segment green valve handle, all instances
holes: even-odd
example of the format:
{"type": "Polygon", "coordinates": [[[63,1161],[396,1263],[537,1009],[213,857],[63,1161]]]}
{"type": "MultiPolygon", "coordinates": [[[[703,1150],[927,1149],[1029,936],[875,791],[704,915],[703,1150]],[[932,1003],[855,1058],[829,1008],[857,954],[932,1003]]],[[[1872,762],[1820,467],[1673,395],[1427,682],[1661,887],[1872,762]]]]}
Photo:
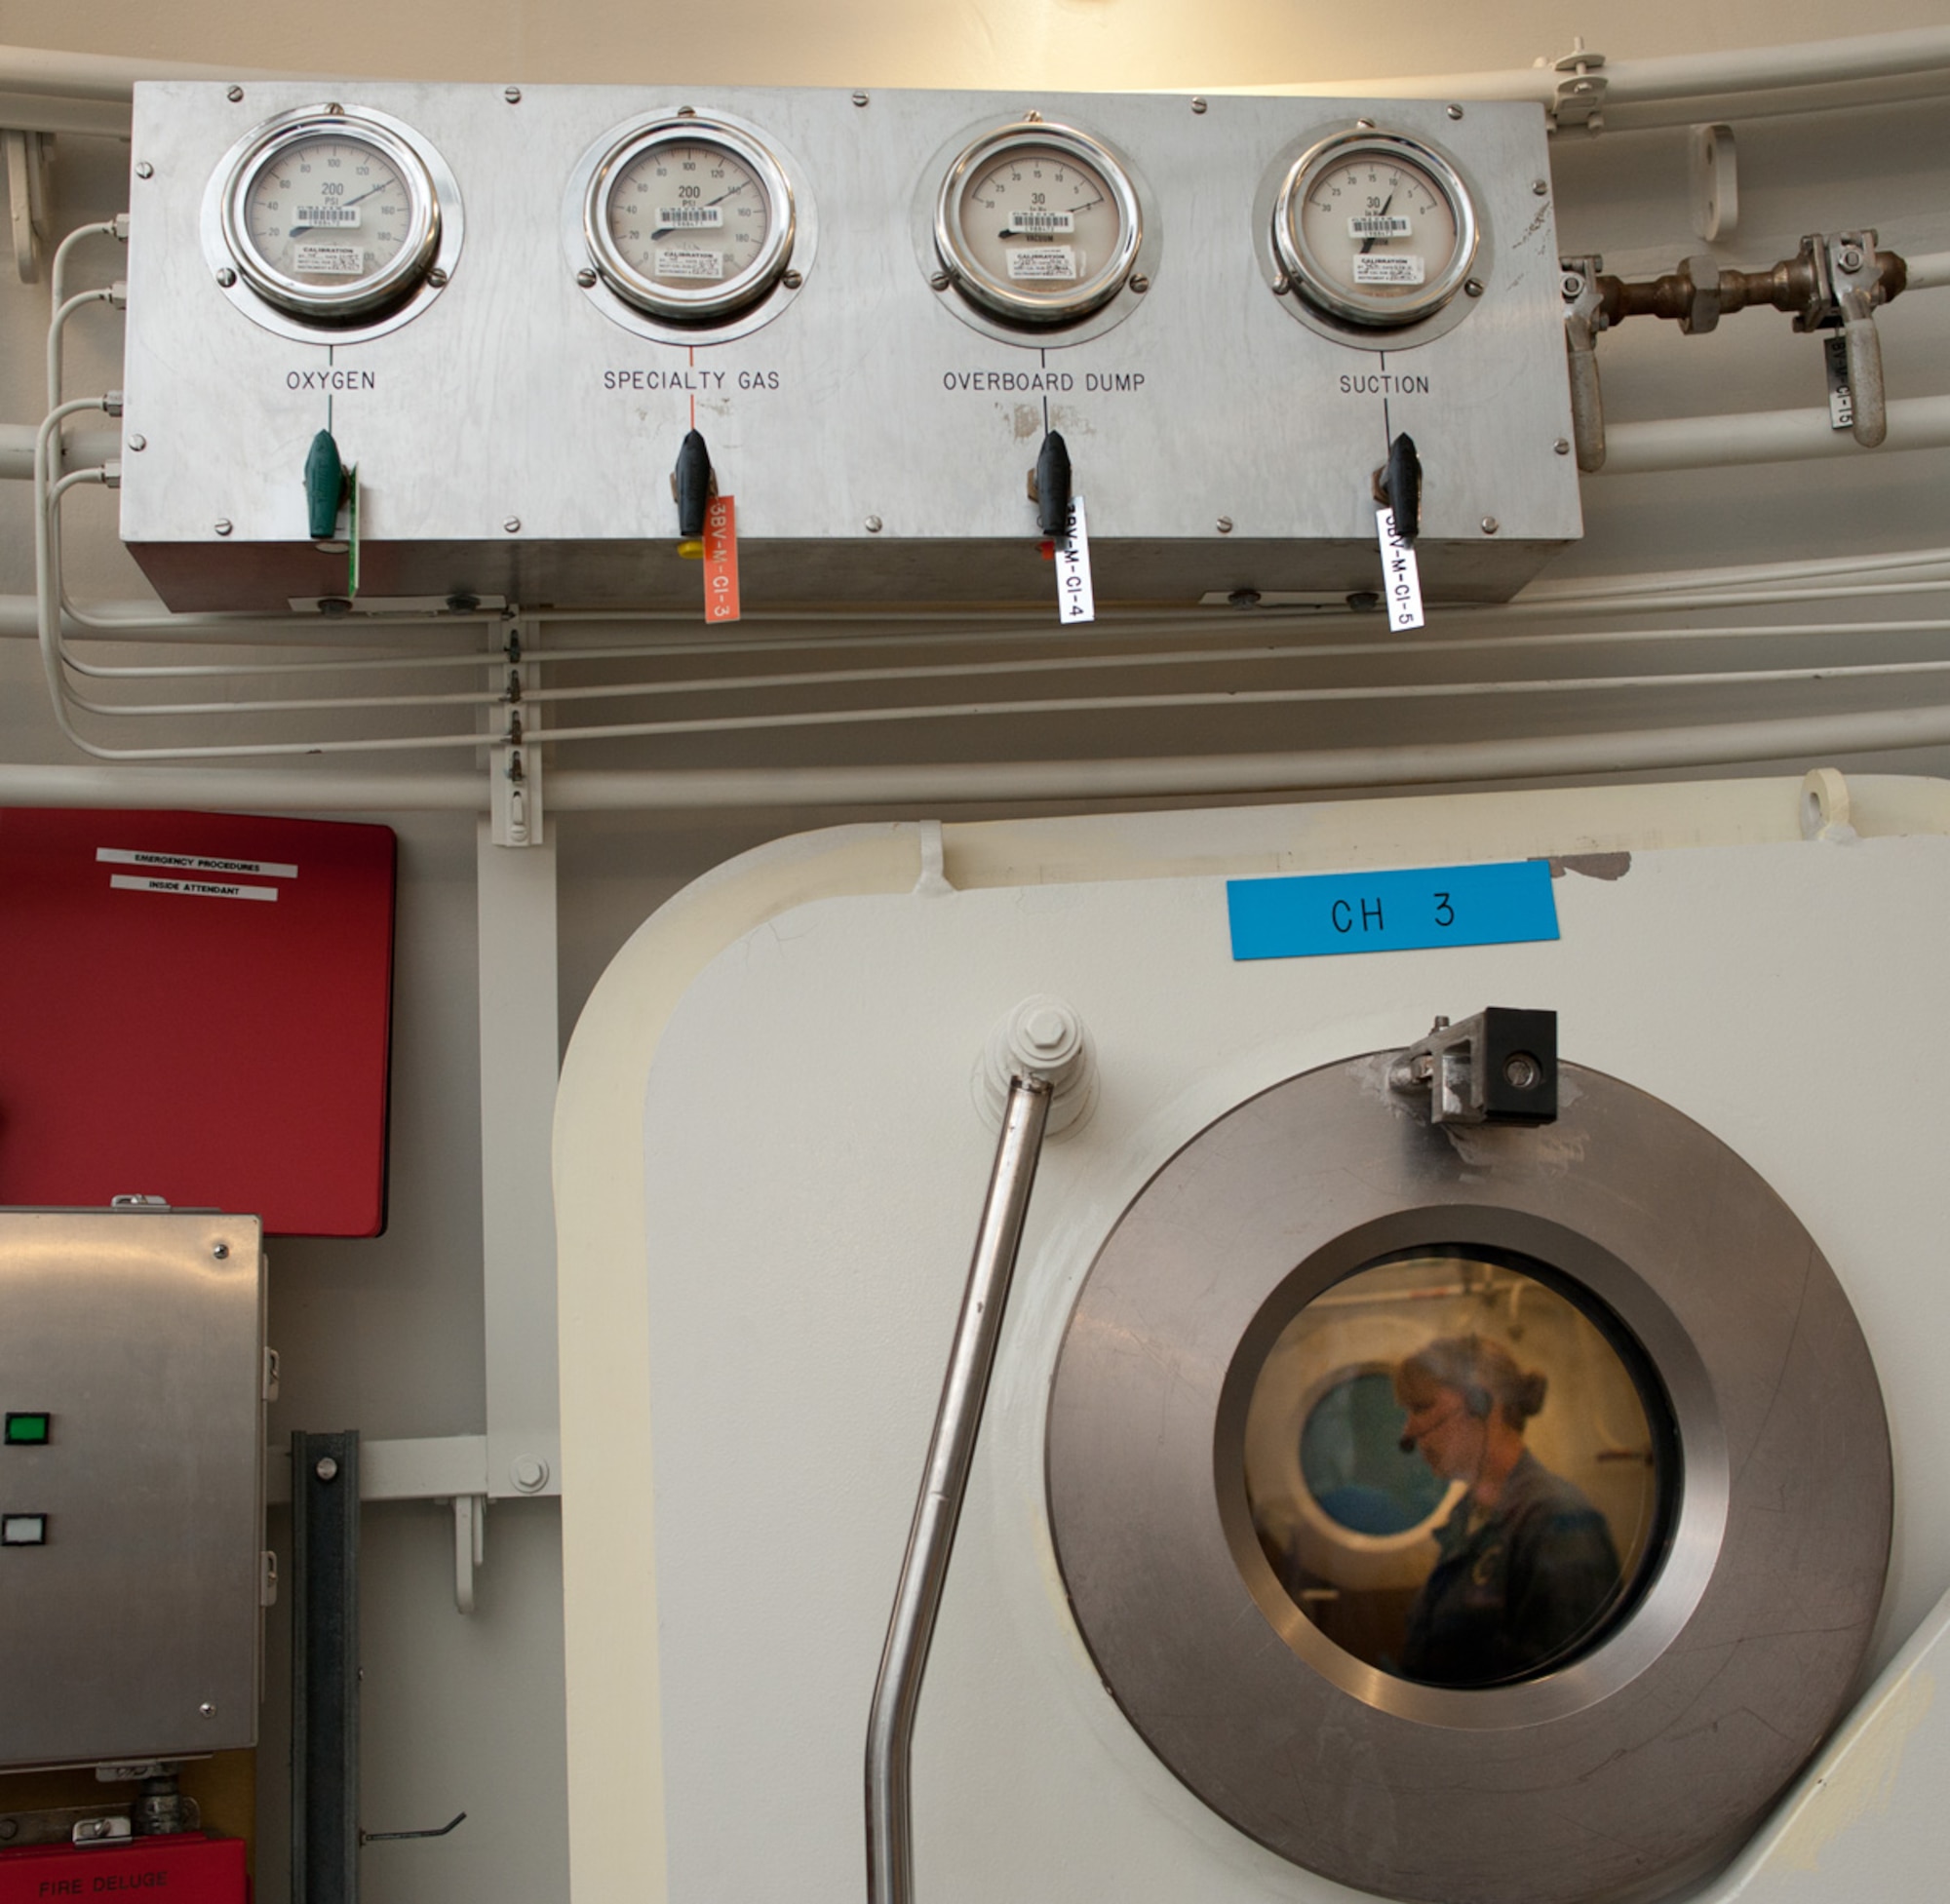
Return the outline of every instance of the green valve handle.
{"type": "Polygon", "coordinates": [[[304,466],[304,481],[310,537],[315,541],[332,539],[335,536],[339,509],[345,490],[345,472],[337,446],[330,431],[321,430],[312,441],[304,466]]]}

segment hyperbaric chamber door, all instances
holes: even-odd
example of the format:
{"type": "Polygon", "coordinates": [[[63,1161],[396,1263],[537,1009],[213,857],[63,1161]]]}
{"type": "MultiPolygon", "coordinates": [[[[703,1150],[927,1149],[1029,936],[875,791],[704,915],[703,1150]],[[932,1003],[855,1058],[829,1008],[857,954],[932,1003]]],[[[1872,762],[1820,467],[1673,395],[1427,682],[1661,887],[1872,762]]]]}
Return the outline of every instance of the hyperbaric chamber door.
{"type": "Polygon", "coordinates": [[[1441,1125],[1388,1081],[1398,1054],[1382,1052],[1314,1069],[1249,1100],[1187,1143],[1130,1204],[1098,1254],[1069,1319],[1051,1393],[1047,1449],[1050,1524],[1072,1611],[1106,1685],[1150,1747],[1214,1810],[1292,1862],[1379,1896],[1455,1904],[1563,1904],[1666,1893],[1723,1859],[1830,1728],[1859,1672],[1880,1600],[1892,1531],[1891,1449],[1877,1377],[1847,1296],[1806,1229],[1758,1174],[1696,1123],[1618,1078],[1565,1065],[1559,1120],[1538,1128],[1441,1125]]]}

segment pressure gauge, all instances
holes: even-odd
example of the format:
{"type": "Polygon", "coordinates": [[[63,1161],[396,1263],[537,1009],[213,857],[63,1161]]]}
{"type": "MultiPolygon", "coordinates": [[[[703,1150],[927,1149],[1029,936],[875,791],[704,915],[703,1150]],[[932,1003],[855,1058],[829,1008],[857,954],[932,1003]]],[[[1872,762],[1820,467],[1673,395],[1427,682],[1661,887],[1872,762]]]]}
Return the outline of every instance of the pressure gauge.
{"type": "Polygon", "coordinates": [[[446,208],[428,163],[397,123],[375,114],[327,105],[282,116],[261,127],[228,164],[221,194],[222,236],[237,272],[257,296],[285,311],[325,326],[355,320],[401,300],[422,284],[435,264],[446,208]]]}
{"type": "Polygon", "coordinates": [[[1105,142],[1073,128],[1032,119],[989,131],[962,149],[943,176],[936,203],[933,243],[941,264],[961,293],[994,315],[1013,324],[1047,327],[1071,324],[1102,308],[1129,286],[1146,236],[1140,197],[1128,168],[1105,142]]]}
{"type": "Polygon", "coordinates": [[[1318,142],[1294,161],[1279,188],[1272,212],[1272,246],[1279,264],[1302,298],[1336,322],[1374,330],[1421,324],[1445,308],[1466,282],[1478,247],[1479,221],[1469,191],[1453,163],[1421,139],[1361,128],[1318,142]]]}
{"type": "Polygon", "coordinates": [[[795,248],[798,220],[795,195],[784,165],[755,135],[723,118],[683,112],[640,123],[611,144],[590,173],[583,206],[582,230],[590,262],[607,288],[638,310],[677,323],[717,321],[759,303],[785,275],[795,248]]]}

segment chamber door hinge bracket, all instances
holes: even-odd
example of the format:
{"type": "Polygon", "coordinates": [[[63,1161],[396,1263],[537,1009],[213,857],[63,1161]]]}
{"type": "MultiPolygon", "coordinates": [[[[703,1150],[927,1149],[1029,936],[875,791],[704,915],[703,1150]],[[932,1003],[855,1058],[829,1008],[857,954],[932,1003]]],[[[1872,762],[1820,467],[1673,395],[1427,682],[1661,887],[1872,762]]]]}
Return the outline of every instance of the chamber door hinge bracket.
{"type": "Polygon", "coordinates": [[[1586,49],[1581,36],[1574,37],[1572,51],[1551,60],[1538,60],[1559,75],[1552,102],[1547,109],[1550,131],[1563,132],[1581,128],[1593,136],[1603,129],[1603,107],[1609,81],[1602,71],[1607,56],[1586,49]]]}
{"type": "Polygon", "coordinates": [[[1555,1011],[1491,1007],[1457,1024],[1438,1016],[1429,1034],[1398,1055],[1389,1068],[1389,1087],[1403,1095],[1427,1093],[1431,1125],[1515,1124],[1534,1125],[1555,1121],[1558,1111],[1557,1024],[1555,1011]]]}

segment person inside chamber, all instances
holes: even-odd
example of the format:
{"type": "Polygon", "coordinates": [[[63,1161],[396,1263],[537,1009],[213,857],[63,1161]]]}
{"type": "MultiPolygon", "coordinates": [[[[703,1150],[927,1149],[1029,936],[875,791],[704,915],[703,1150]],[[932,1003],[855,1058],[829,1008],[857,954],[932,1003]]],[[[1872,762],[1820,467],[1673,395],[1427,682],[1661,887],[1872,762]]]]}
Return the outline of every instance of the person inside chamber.
{"type": "Polygon", "coordinates": [[[1437,1476],[1465,1488],[1437,1533],[1438,1560],[1414,1601],[1397,1669],[1406,1678],[1436,1685],[1481,1687],[1534,1676],[1575,1648],[1607,1615],[1621,1588],[1621,1568],[1607,1520],[1579,1487],[1546,1469],[1524,1446],[1525,1426],[1544,1404],[1547,1382],[1541,1372],[1522,1370],[1503,1343],[1475,1334],[1437,1339],[1395,1366],[1394,1394],[1406,1414],[1400,1449],[1419,1452],[1437,1476]]]}

